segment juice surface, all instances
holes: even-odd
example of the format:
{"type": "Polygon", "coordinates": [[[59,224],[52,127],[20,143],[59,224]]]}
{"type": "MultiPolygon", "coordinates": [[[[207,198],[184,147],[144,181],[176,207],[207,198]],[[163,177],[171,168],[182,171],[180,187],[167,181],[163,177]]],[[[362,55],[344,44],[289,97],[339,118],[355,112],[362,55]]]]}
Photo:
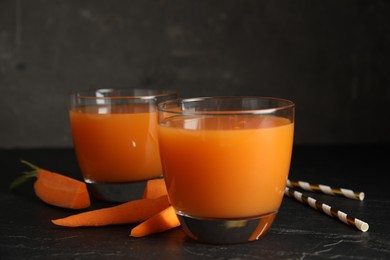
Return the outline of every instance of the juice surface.
{"type": "Polygon", "coordinates": [[[288,119],[270,116],[232,116],[212,117],[201,118],[185,118],[177,117],[169,119],[158,127],[160,147],[164,176],[167,186],[171,203],[177,211],[195,217],[227,218],[250,217],[277,211],[281,203],[289,171],[292,150],[294,125],[288,119]]]}
{"type": "Polygon", "coordinates": [[[92,107],[85,107],[70,111],[70,119],[73,141],[78,161],[85,180],[101,183],[127,182],[143,180],[160,176],[162,172],[158,147],[157,134],[157,112],[149,112],[146,106],[136,105],[126,105],[128,106],[92,107]]]}

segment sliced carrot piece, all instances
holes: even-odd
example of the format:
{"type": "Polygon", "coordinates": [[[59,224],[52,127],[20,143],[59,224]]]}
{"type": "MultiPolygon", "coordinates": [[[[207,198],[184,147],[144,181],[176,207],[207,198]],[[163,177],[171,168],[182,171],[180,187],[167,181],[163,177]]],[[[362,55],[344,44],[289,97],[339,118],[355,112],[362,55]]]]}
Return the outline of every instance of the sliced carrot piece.
{"type": "Polygon", "coordinates": [[[156,233],[162,232],[179,226],[181,225],[173,207],[169,206],[160,212],[134,227],[131,231],[130,236],[135,237],[141,237],[156,233]]]}
{"type": "Polygon", "coordinates": [[[34,184],[34,190],[36,195],[43,201],[49,204],[65,208],[76,209],[82,209],[86,208],[90,206],[90,199],[88,191],[85,183],[71,178],[69,177],[52,172],[42,169],[38,170],[38,178],[34,184]]]}
{"type": "Polygon", "coordinates": [[[82,209],[90,206],[90,197],[85,183],[81,181],[74,179],[64,175],[43,169],[26,161],[22,160],[21,162],[27,165],[33,169],[33,171],[29,172],[13,181],[10,186],[11,190],[24,182],[28,179],[32,178],[36,178],[34,185],[34,189],[35,193],[40,199],[48,204],[60,207],[74,209],[82,209]]]}
{"type": "Polygon", "coordinates": [[[141,222],[149,218],[169,206],[169,203],[167,195],[165,195],[155,199],[143,199],[135,200],[123,203],[116,206],[94,210],[89,211],[72,215],[64,218],[53,220],[51,221],[56,225],[69,227],[92,226],[100,226],[135,223],[141,222]]]}
{"type": "Polygon", "coordinates": [[[143,198],[155,198],[159,197],[163,195],[167,195],[167,190],[166,188],[164,179],[160,178],[162,179],[152,179],[147,181],[145,189],[143,194],[143,198]]]}

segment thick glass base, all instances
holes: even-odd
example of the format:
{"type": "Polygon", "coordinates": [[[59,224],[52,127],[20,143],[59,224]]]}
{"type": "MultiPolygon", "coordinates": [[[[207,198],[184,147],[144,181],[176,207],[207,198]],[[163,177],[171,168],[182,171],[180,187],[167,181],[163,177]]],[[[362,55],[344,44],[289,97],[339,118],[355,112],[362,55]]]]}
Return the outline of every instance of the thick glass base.
{"type": "Polygon", "coordinates": [[[89,180],[85,180],[88,189],[91,195],[95,198],[99,200],[110,202],[126,202],[128,201],[142,198],[142,197],[147,181],[143,181],[124,183],[97,183],[89,180]]]}
{"type": "Polygon", "coordinates": [[[217,219],[195,218],[185,215],[178,214],[178,217],[184,230],[188,236],[200,242],[215,244],[225,244],[242,243],[250,241],[258,240],[266,235],[270,228],[275,218],[277,213],[273,211],[273,213],[263,215],[251,218],[235,219],[217,219]]]}

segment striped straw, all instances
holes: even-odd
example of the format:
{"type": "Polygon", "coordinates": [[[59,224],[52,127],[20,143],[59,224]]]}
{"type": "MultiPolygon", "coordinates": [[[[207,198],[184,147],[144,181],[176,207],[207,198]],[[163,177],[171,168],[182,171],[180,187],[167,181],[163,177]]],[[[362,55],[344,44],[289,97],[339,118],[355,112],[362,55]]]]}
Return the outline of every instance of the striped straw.
{"type": "Polygon", "coordinates": [[[321,192],[325,194],[343,196],[351,199],[362,200],[363,200],[365,196],[364,192],[359,192],[348,189],[342,188],[333,188],[329,186],[320,184],[314,184],[302,181],[293,181],[287,180],[287,187],[294,188],[299,188],[308,191],[321,192]]]}
{"type": "Polygon", "coordinates": [[[351,217],[347,215],[347,214],[319,201],[311,197],[305,195],[299,192],[286,187],[285,191],[285,195],[289,196],[302,203],[307,205],[332,217],[338,219],[344,223],[349,225],[354,226],[361,231],[365,232],[369,229],[369,225],[365,222],[356,218],[351,217]]]}

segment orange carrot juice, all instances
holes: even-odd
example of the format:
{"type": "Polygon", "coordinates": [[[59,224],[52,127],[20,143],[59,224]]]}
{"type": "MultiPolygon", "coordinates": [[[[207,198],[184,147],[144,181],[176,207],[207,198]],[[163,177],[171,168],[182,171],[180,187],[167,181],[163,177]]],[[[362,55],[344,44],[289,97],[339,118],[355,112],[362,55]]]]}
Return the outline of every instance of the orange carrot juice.
{"type": "Polygon", "coordinates": [[[235,218],[252,217],[270,213],[277,212],[282,200],[289,171],[292,149],[294,124],[287,119],[274,116],[244,115],[236,116],[218,116],[184,118],[180,116],[169,118],[158,126],[160,149],[164,175],[171,203],[179,213],[195,217],[208,218],[235,218]]]}
{"type": "Polygon", "coordinates": [[[161,176],[162,172],[158,147],[157,134],[157,112],[148,112],[148,105],[121,105],[119,106],[93,106],[78,108],[70,111],[70,119],[74,146],[80,167],[84,177],[87,182],[109,183],[120,182],[128,182],[144,180],[161,176]]]}

